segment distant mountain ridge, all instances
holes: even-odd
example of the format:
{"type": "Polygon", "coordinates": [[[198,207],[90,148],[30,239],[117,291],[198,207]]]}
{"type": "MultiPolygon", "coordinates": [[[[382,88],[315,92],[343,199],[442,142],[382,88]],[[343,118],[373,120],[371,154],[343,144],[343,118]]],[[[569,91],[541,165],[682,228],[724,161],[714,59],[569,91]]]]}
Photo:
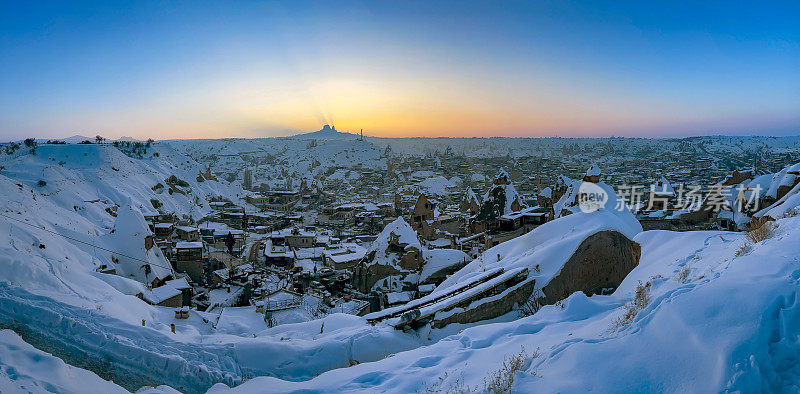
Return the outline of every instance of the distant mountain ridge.
{"type": "Polygon", "coordinates": [[[335,127],[325,124],[322,129],[314,132],[298,134],[292,136],[289,138],[312,139],[354,139],[359,138],[359,135],[351,133],[337,131],[335,127]]]}

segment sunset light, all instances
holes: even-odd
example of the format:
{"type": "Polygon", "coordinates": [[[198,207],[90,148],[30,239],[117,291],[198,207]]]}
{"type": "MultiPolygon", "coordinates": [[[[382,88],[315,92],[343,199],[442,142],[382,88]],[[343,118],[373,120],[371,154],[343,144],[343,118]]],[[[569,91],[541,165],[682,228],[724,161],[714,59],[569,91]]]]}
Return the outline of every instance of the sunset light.
{"type": "Polygon", "coordinates": [[[413,6],[390,2],[273,2],[222,4],[204,2],[132,3],[122,7],[108,3],[5,4],[0,20],[2,60],[0,64],[0,133],[16,139],[31,134],[54,137],[78,134],[170,138],[257,137],[284,136],[318,129],[327,122],[347,131],[364,130],[370,136],[676,136],[718,134],[792,134],[800,125],[797,5],[792,2],[757,5],[721,3],[698,6],[673,3],[511,2],[495,5],[484,2],[418,2],[413,6]]]}

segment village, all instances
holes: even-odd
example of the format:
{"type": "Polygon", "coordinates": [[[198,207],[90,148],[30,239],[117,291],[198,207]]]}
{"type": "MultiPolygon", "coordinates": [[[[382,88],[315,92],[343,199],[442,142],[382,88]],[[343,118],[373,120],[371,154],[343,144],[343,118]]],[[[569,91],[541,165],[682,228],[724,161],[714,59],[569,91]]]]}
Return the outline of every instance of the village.
{"type": "Polygon", "coordinates": [[[0,393],[229,394],[296,393],[800,393],[800,31],[798,2],[706,2],[468,1],[331,1],[4,2],[0,16],[0,236],[0,393]]]}
{"type": "MultiPolygon", "coordinates": [[[[582,197],[578,188],[583,182],[617,185],[617,192],[644,229],[695,230],[718,229],[745,231],[756,211],[782,198],[798,181],[771,189],[769,181],[752,170],[708,172],[708,163],[701,158],[687,169],[671,167],[669,178],[654,171],[636,172],[627,164],[611,165],[611,172],[594,164],[575,177],[576,169],[547,164],[545,159],[514,161],[491,159],[470,162],[449,152],[441,156],[393,158],[389,147],[384,151],[385,169],[331,167],[320,176],[305,178],[298,182],[258,182],[270,178],[262,169],[245,167],[239,175],[245,198],[235,201],[219,196],[208,199],[212,213],[198,220],[188,220],[158,209],[158,203],[142,213],[147,229],[133,232],[145,244],[146,268],[139,270],[141,259],[132,260],[134,268],[119,264],[97,268],[99,272],[128,276],[146,285],[137,295],[150,304],[175,308],[175,319],[187,318],[191,310],[203,312],[218,327],[235,327],[244,320],[269,327],[318,319],[334,312],[365,316],[374,322],[415,310],[403,305],[431,304],[423,300],[446,280],[490,248],[521,236],[547,222],[571,214],[582,197]],[[718,181],[689,203],[676,182],[718,181]],[[639,190],[641,196],[623,195],[620,179],[652,182],[639,190]],[[559,167],[575,179],[557,173],[559,167]]],[[[532,285],[525,286],[528,270],[517,272],[496,272],[480,280],[494,285],[470,297],[499,297],[504,300],[496,310],[461,313],[465,323],[504,315],[531,295],[532,285]]],[[[603,286],[601,291],[612,291],[625,275],[603,286]]],[[[204,177],[230,177],[230,173],[213,174],[209,167],[204,177]]],[[[136,221],[119,211],[116,220],[136,221]]],[[[407,321],[409,317],[396,327],[407,329],[414,326],[407,321]]],[[[790,176],[798,175],[796,167],[783,169],[790,176]]],[[[169,188],[180,189],[166,179],[169,188]]],[[[779,156],[774,165],[784,164],[779,156]]]]}
{"type": "MultiPolygon", "coordinates": [[[[415,140],[371,140],[354,134],[338,135],[331,128],[328,139],[303,135],[288,139],[134,142],[81,139],[67,143],[32,141],[3,147],[1,177],[9,198],[0,214],[8,228],[9,260],[0,305],[0,322],[33,342],[51,345],[60,356],[135,390],[156,379],[187,391],[204,391],[216,383],[240,385],[250,376],[302,379],[375,362],[407,362],[413,367],[427,347],[460,344],[461,332],[484,332],[490,337],[464,343],[475,351],[494,341],[492,327],[512,327],[514,333],[553,325],[568,343],[571,323],[583,321],[586,311],[601,310],[605,317],[594,325],[600,338],[636,324],[635,297],[703,284],[723,266],[737,267],[738,260],[765,262],[756,251],[775,242],[792,243],[775,228],[795,221],[800,192],[800,168],[793,139],[704,139],[697,150],[682,151],[673,141],[596,140],[593,145],[580,140],[428,139],[422,152],[411,150],[415,140]],[[110,371],[87,360],[147,357],[145,364],[164,367],[110,371]],[[731,161],[721,151],[767,143],[773,144],[759,160],[731,161]],[[633,167],[602,151],[610,149],[643,161],[671,157],[673,161],[633,167]],[[165,363],[161,343],[169,343],[176,357],[165,363]],[[53,288],[58,300],[37,295],[38,288],[53,288]],[[669,154],[677,150],[703,164],[669,154]],[[220,362],[207,363],[209,351],[220,362]]],[[[498,352],[495,365],[518,349],[498,352]]]]}

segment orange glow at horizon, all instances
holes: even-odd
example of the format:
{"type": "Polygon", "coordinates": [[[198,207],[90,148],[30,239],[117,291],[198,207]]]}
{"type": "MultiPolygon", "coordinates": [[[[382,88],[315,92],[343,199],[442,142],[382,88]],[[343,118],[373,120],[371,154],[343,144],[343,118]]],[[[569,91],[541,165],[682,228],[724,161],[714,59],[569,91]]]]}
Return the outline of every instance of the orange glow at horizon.
{"type": "MultiPolygon", "coordinates": [[[[301,81],[248,76],[235,79],[212,80],[185,90],[177,90],[131,107],[100,113],[93,117],[96,133],[112,138],[127,136],[142,139],[250,138],[287,136],[319,130],[324,124],[330,124],[343,132],[357,133],[362,128],[366,136],[397,138],[402,137],[524,137],[636,135],[656,124],[662,127],[704,127],[719,118],[720,114],[695,111],[690,105],[630,99],[636,95],[604,97],[601,87],[587,87],[579,98],[537,81],[518,81],[515,87],[496,90],[494,86],[443,78],[434,80],[340,76],[301,81]],[[685,116],[679,122],[670,115],[681,111],[685,116]]],[[[71,114],[64,125],[79,124],[81,118],[71,114]]]]}

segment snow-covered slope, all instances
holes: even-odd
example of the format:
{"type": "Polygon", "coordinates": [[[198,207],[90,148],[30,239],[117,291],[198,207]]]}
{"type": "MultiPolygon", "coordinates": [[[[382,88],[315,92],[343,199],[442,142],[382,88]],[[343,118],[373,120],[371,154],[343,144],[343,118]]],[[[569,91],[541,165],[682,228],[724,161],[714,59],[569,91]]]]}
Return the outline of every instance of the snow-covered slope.
{"type": "MultiPolygon", "coordinates": [[[[223,181],[196,179],[205,167],[172,147],[182,146],[207,156],[219,150],[268,149],[284,164],[303,172],[313,167],[313,159],[325,159],[330,167],[362,159],[378,168],[385,164],[380,148],[368,141],[325,141],[309,147],[309,141],[268,144],[240,141],[214,143],[209,149],[197,142],[154,143],[144,158],[132,157],[109,145],[41,145],[35,153],[0,157],[0,313],[0,325],[19,331],[32,345],[52,347],[54,354],[71,364],[90,369],[130,390],[150,382],[167,383],[182,391],[199,392],[220,381],[242,392],[309,390],[320,392],[361,391],[413,392],[467,386],[483,388],[484,379],[500,368],[504,358],[519,353],[524,346],[527,357],[516,380],[516,391],[574,392],[597,391],[796,391],[800,372],[796,369],[800,326],[797,292],[800,276],[800,219],[791,215],[799,202],[793,190],[781,201],[777,227],[768,239],[743,249],[744,233],[641,231],[636,222],[608,210],[573,213],[489,251],[439,287],[445,287],[497,266],[539,268],[542,275],[551,275],[584,237],[604,229],[616,229],[642,245],[642,260],[613,295],[588,297],[578,292],[558,306],[548,306],[529,317],[468,328],[447,326],[448,332],[402,332],[380,323],[374,326],[357,316],[332,315],[320,320],[269,328],[254,325],[237,329],[241,336],[214,332],[213,316],[193,312],[188,320],[175,321],[171,309],[151,306],[132,295],[143,288],[141,282],[95,272],[101,264],[112,264],[111,254],[99,248],[117,248],[107,239],[117,220],[138,211],[154,211],[152,199],[158,199],[163,211],[197,218],[209,211],[205,198],[218,194],[236,200],[242,190],[223,181]],[[640,282],[649,284],[650,302],[624,324],[619,323],[640,282]],[[169,193],[165,180],[173,175],[187,184],[169,193]],[[319,155],[292,162],[305,148],[319,155]],[[177,323],[173,335],[168,324],[177,323]]],[[[81,391],[67,371],[85,382],[85,390],[115,391],[97,377],[73,370],[3,334],[0,339],[0,392],[19,387],[10,377],[20,377],[26,389],[62,387],[64,391],[81,391]],[[52,368],[53,376],[45,376],[42,367],[52,368]],[[41,365],[28,364],[27,360],[46,360],[41,365]]],[[[504,148],[503,141],[478,141],[484,154],[504,148]]]]}
{"type": "Polygon", "coordinates": [[[102,379],[94,373],[71,366],[65,363],[60,359],[37,349],[26,343],[11,330],[0,330],[0,391],[9,393],[16,392],[20,393],[31,392],[67,392],[128,393],[123,388],[111,382],[102,379]]]}
{"type": "MultiPolygon", "coordinates": [[[[0,282],[51,297],[72,305],[102,305],[106,313],[132,323],[141,320],[132,316],[149,313],[135,302],[121,301],[119,297],[127,298],[106,283],[107,276],[94,272],[101,265],[115,267],[115,260],[125,263],[125,259],[110,252],[122,248],[142,259],[152,260],[154,265],[164,266],[163,256],[157,251],[144,252],[144,232],[134,240],[129,239],[118,242],[114,231],[132,234],[147,230],[138,211],[155,212],[150,199],[161,201],[161,211],[196,217],[210,211],[206,198],[215,194],[236,198],[236,189],[216,181],[197,182],[198,164],[166,147],[154,144],[152,148],[160,156],[141,159],[128,157],[112,145],[49,145],[39,147],[34,154],[23,155],[3,162],[4,169],[0,174],[0,188],[4,197],[0,201],[0,263],[5,268],[0,282]],[[172,175],[186,181],[187,187],[176,185],[173,194],[169,193],[164,181],[172,175]],[[160,183],[165,186],[158,192],[151,187],[160,183]],[[128,248],[141,248],[140,253],[128,248]]],[[[114,277],[109,283],[125,287],[124,281],[114,277]]],[[[127,264],[134,275],[141,264],[127,264]]]]}
{"type": "Polygon", "coordinates": [[[148,250],[146,240],[148,236],[153,236],[142,214],[130,204],[126,204],[118,209],[113,229],[101,239],[108,250],[113,250],[112,259],[117,275],[136,280],[144,284],[151,284],[156,280],[162,281],[169,277],[176,277],[172,268],[160,249],[151,243],[148,250]]]}
{"type": "Polygon", "coordinates": [[[276,187],[283,187],[288,179],[297,180],[295,187],[299,185],[300,180],[315,177],[323,177],[328,171],[333,172],[335,168],[364,168],[376,170],[384,170],[387,164],[382,150],[377,146],[367,141],[347,139],[270,138],[264,139],[183,140],[165,142],[170,146],[188,155],[202,164],[213,167],[214,171],[236,173],[246,167],[253,170],[256,184],[264,183],[276,187]]]}
{"type": "MultiPolygon", "coordinates": [[[[647,231],[634,237],[643,247],[641,262],[613,295],[588,297],[576,292],[559,306],[546,306],[535,315],[506,323],[489,324],[470,328],[431,345],[400,353],[384,360],[331,371],[305,382],[291,382],[265,377],[255,378],[234,389],[238,393],[263,392],[265,387],[280,392],[309,390],[317,392],[374,391],[407,392],[472,388],[483,389],[486,380],[502,367],[503,360],[524,351],[527,356],[512,391],[563,392],[659,391],[664,392],[773,391],[795,391],[800,380],[796,356],[800,348],[796,340],[800,332],[800,307],[797,302],[800,277],[800,233],[800,218],[781,219],[771,238],[755,245],[747,255],[735,256],[736,250],[745,239],[742,233],[647,231]],[[634,298],[636,286],[649,281],[649,303],[626,325],[621,326],[616,322],[624,313],[623,306],[634,298]]],[[[226,392],[226,388],[220,385],[211,392],[226,392]]]]}
{"type": "Polygon", "coordinates": [[[209,210],[204,196],[221,195],[235,199],[237,189],[216,181],[196,181],[200,168],[193,160],[176,153],[169,146],[153,145],[159,156],[141,159],[127,156],[111,145],[73,145],[40,146],[34,155],[27,154],[5,159],[0,177],[0,290],[0,326],[11,328],[52,349],[54,354],[81,367],[103,369],[104,376],[129,389],[137,389],[150,381],[169,384],[181,390],[200,391],[216,382],[239,383],[245,376],[270,374],[288,379],[307,378],[330,369],[348,365],[349,360],[370,361],[385,357],[387,351],[395,352],[416,346],[417,340],[402,337],[391,328],[373,329],[361,318],[355,318],[344,333],[331,328],[320,335],[320,327],[313,328],[317,335],[297,338],[279,333],[258,335],[268,327],[253,327],[246,337],[215,334],[211,316],[193,313],[189,319],[176,321],[170,308],[151,306],[133,295],[143,290],[142,283],[123,277],[95,272],[100,265],[114,266],[112,253],[122,246],[112,239],[117,231],[136,235],[126,256],[144,248],[141,217],[137,211],[147,207],[150,198],[159,197],[166,212],[191,215],[202,214],[209,210]],[[185,181],[189,186],[178,186],[184,193],[157,193],[150,187],[172,175],[185,181]],[[260,356],[266,352],[279,354],[324,353],[326,357],[295,360],[289,364],[260,356]],[[176,334],[170,332],[170,323],[176,323],[176,334]]]}
{"type": "Polygon", "coordinates": [[[628,209],[616,209],[616,196],[611,188],[605,186],[609,197],[605,208],[592,212],[585,213],[578,210],[574,213],[546,223],[523,235],[488,249],[476,259],[447,279],[436,289],[433,293],[445,292],[450,288],[494,269],[502,267],[506,270],[522,267],[527,268],[530,274],[538,283],[545,284],[560,272],[561,267],[587,237],[599,232],[609,230],[618,231],[630,239],[634,238],[643,228],[628,209]]]}
{"type": "Polygon", "coordinates": [[[179,216],[188,215],[198,219],[210,211],[207,201],[208,196],[221,196],[239,201],[241,191],[216,181],[208,180],[200,182],[196,179],[205,169],[195,161],[177,152],[167,144],[153,143],[145,158],[130,157],[111,145],[82,144],[44,145],[37,148],[34,154],[27,154],[11,158],[0,156],[0,164],[4,167],[0,176],[30,187],[59,206],[79,211],[81,216],[100,224],[110,226],[114,218],[106,211],[129,201],[145,214],[156,211],[151,200],[159,200],[161,211],[174,213],[179,216]],[[179,182],[171,188],[165,180],[174,175],[179,182]]]}

